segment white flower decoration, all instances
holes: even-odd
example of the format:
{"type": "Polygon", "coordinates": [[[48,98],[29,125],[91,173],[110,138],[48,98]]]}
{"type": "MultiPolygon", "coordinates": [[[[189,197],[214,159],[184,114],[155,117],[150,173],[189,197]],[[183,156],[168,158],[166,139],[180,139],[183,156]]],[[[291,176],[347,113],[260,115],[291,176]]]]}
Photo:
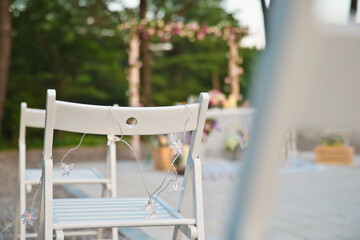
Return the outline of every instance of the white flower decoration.
{"type": "Polygon", "coordinates": [[[171,188],[170,192],[179,192],[185,189],[181,186],[179,186],[177,182],[173,182],[172,186],[172,190],[171,188]]]}
{"type": "Polygon", "coordinates": [[[73,170],[74,164],[66,165],[68,164],[62,163],[61,168],[62,177],[66,175],[69,176],[70,172],[73,170]]]}
{"type": "Polygon", "coordinates": [[[23,224],[28,224],[33,225],[34,221],[39,217],[35,217],[33,212],[29,210],[26,210],[20,217],[22,221],[23,224]]]}
{"type": "Polygon", "coordinates": [[[114,133],[111,133],[107,134],[107,140],[108,138],[107,144],[108,146],[112,144],[113,142],[120,141],[120,138],[114,135],[114,133]]]}
{"type": "Polygon", "coordinates": [[[181,140],[180,138],[176,140],[175,141],[173,137],[170,138],[170,143],[169,147],[174,150],[174,154],[176,155],[184,153],[183,152],[184,145],[183,145],[181,140]]]}
{"type": "Polygon", "coordinates": [[[160,217],[156,215],[156,211],[154,209],[152,212],[152,216],[151,214],[150,219],[157,219],[160,217]]]}

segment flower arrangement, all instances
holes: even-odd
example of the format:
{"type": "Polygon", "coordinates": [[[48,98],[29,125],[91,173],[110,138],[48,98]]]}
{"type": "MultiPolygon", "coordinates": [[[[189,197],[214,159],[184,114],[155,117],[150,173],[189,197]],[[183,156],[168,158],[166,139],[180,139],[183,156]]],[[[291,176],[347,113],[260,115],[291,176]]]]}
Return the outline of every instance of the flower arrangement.
{"type": "Polygon", "coordinates": [[[156,38],[164,42],[169,41],[173,37],[179,36],[182,37],[187,37],[190,41],[201,40],[208,36],[215,38],[219,38],[221,37],[226,40],[239,40],[248,34],[248,32],[246,28],[235,27],[224,21],[214,26],[208,26],[206,23],[202,25],[196,22],[192,22],[185,24],[181,21],[164,23],[166,22],[161,20],[157,21],[148,21],[144,20],[140,21],[134,20],[118,25],[118,30],[127,30],[136,31],[143,39],[156,38]]]}
{"type": "Polygon", "coordinates": [[[225,142],[225,146],[224,146],[226,150],[235,151],[239,148],[240,150],[244,150],[248,146],[248,142],[250,137],[248,133],[245,133],[241,130],[237,130],[235,134],[231,134],[226,140],[225,142]]]}
{"type": "Polygon", "coordinates": [[[212,107],[217,107],[221,108],[226,104],[227,100],[226,96],[219,90],[214,89],[209,92],[209,106],[212,107]]]}
{"type": "Polygon", "coordinates": [[[205,142],[208,136],[214,129],[218,131],[220,131],[219,125],[218,124],[216,120],[214,119],[208,118],[210,119],[206,119],[203,133],[202,140],[204,142],[205,142]]]}

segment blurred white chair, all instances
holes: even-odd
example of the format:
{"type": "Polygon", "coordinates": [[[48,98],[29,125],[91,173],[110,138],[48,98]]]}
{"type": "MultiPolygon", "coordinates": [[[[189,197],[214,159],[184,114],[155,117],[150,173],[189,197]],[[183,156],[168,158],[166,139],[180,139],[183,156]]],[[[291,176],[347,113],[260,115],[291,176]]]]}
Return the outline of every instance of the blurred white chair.
{"type": "MultiPolygon", "coordinates": [[[[276,170],[279,164],[279,149],[287,129],[293,126],[323,129],[329,126],[360,132],[360,109],[357,105],[360,101],[360,83],[359,79],[360,73],[359,63],[360,57],[360,36],[359,25],[354,24],[342,25],[321,24],[314,16],[314,4],[321,1],[309,0],[278,0],[271,1],[274,5],[270,14],[270,38],[258,64],[257,81],[253,101],[257,109],[251,140],[246,154],[242,177],[236,190],[229,227],[223,239],[237,239],[242,240],[266,238],[266,226],[269,222],[270,204],[274,197],[277,176],[276,170]]],[[[328,224],[325,229],[329,229],[333,226],[328,224]]]]}
{"type": "MultiPolygon", "coordinates": [[[[199,152],[209,98],[206,93],[201,93],[199,103],[182,106],[160,107],[117,107],[110,110],[108,106],[99,106],[66,102],[56,100],[55,90],[48,90],[47,95],[46,122],[44,142],[43,178],[39,234],[39,239],[44,240],[52,239],[55,231],[55,239],[64,239],[63,231],[68,229],[133,227],[160,226],[175,226],[173,239],[181,239],[181,232],[191,239],[204,239],[204,229],[201,168],[199,152]],[[134,198],[99,198],[53,199],[53,167],[52,150],[53,134],[54,130],[105,135],[112,133],[119,135],[147,135],[164,134],[188,131],[193,131],[183,185],[183,189],[180,195],[178,212],[159,197],[156,212],[158,218],[151,219],[152,211],[146,210],[148,197],[134,198]],[[193,214],[190,218],[184,216],[183,207],[192,195],[193,201],[193,214]],[[136,121],[130,123],[129,120],[136,118],[136,121]],[[189,110],[192,114],[189,119],[189,110]],[[115,118],[121,128],[116,124],[115,118]]],[[[112,239],[118,239],[117,235],[112,239]]]]}
{"type": "MultiPolygon", "coordinates": [[[[18,178],[18,200],[16,208],[16,212],[17,216],[25,212],[26,208],[26,192],[31,192],[33,185],[38,185],[41,175],[41,168],[37,169],[26,169],[26,127],[39,128],[45,128],[45,110],[39,109],[28,108],[26,103],[24,101],[21,105],[19,144],[19,155],[18,178]]],[[[100,184],[103,190],[102,194],[103,198],[107,193],[112,197],[116,196],[116,177],[110,170],[116,168],[116,157],[115,144],[113,144],[107,149],[106,166],[106,176],[104,177],[96,168],[86,169],[76,169],[71,175],[62,177],[62,175],[60,167],[53,170],[53,185],[76,184],[100,184]]],[[[38,233],[26,233],[26,225],[18,221],[14,231],[14,238],[17,239],[19,235],[21,240],[24,240],[28,237],[36,237],[38,233]]],[[[84,232],[67,232],[66,235],[80,235],[87,234],[91,235],[96,234],[96,231],[88,231],[84,232]]]]}

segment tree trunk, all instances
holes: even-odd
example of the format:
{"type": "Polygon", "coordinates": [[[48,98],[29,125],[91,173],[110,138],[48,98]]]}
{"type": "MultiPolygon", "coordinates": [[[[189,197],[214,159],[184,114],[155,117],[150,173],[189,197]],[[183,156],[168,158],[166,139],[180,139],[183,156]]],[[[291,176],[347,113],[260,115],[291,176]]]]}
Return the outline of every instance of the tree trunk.
{"type": "Polygon", "coordinates": [[[0,0],[0,137],[1,135],[2,127],[2,123],[3,117],[6,98],[6,93],[10,62],[11,38],[11,15],[9,10],[10,6],[10,0],[0,0]]]}
{"type": "Polygon", "coordinates": [[[220,85],[219,76],[218,72],[212,72],[212,88],[215,89],[220,90],[220,85]]]}
{"type": "Polygon", "coordinates": [[[349,22],[351,23],[355,23],[355,19],[357,11],[357,0],[351,0],[350,9],[349,22]]]}
{"type": "Polygon", "coordinates": [[[129,46],[130,50],[129,51],[129,62],[130,68],[128,77],[129,85],[129,91],[130,95],[129,100],[129,105],[132,107],[139,107],[140,105],[139,85],[140,81],[139,60],[139,38],[137,33],[132,31],[129,46]]]}
{"type": "Polygon", "coordinates": [[[143,102],[144,106],[149,106],[153,105],[152,102],[151,76],[151,63],[150,65],[151,58],[149,50],[149,40],[147,39],[142,39],[141,43],[140,54],[140,58],[142,63],[141,74],[141,80],[143,92],[143,102]]]}
{"type": "MultiPolygon", "coordinates": [[[[142,37],[141,39],[140,56],[140,61],[142,62],[141,75],[141,84],[143,91],[143,102],[144,106],[150,106],[152,105],[152,101],[151,76],[151,69],[150,58],[149,45],[149,41],[147,37],[142,37]]],[[[146,0],[141,0],[140,3],[140,16],[141,20],[146,19],[147,5],[147,4],[146,0]]]]}
{"type": "MultiPolygon", "coordinates": [[[[138,107],[142,104],[140,104],[139,85],[140,81],[139,60],[139,48],[140,42],[138,34],[139,33],[133,32],[132,33],[129,45],[130,48],[129,53],[129,62],[130,68],[128,78],[129,84],[129,88],[130,96],[129,103],[131,107],[138,107]]],[[[139,158],[141,159],[141,145],[140,136],[136,135],[138,136],[132,136],[131,143],[131,145],[139,158]]]]}

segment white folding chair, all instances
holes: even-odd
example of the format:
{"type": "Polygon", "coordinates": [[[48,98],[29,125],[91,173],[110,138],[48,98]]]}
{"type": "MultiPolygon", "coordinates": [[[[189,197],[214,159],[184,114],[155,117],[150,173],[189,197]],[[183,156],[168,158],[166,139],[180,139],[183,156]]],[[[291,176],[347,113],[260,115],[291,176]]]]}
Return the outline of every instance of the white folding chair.
{"type": "MultiPolygon", "coordinates": [[[[18,200],[16,210],[18,216],[26,211],[26,192],[30,192],[33,185],[38,185],[41,175],[41,169],[26,169],[26,127],[39,128],[45,128],[45,110],[39,109],[28,108],[26,103],[22,102],[21,105],[20,129],[19,140],[19,150],[18,183],[18,200]]],[[[107,152],[106,163],[106,173],[105,178],[96,168],[86,169],[77,169],[71,175],[62,177],[61,169],[56,167],[53,171],[53,179],[52,181],[54,185],[75,184],[100,184],[102,187],[102,196],[104,197],[107,193],[112,197],[116,196],[116,176],[109,170],[116,167],[116,157],[115,144],[112,144],[107,152]]],[[[38,233],[26,233],[26,225],[19,222],[16,225],[14,232],[14,238],[17,239],[19,235],[21,240],[25,240],[28,237],[36,237],[38,233]]],[[[87,231],[83,232],[67,232],[66,235],[72,235],[87,234],[92,235],[97,233],[94,231],[87,231]]]]}
{"type": "MultiPolygon", "coordinates": [[[[132,227],[161,226],[175,226],[173,239],[181,239],[181,232],[191,239],[204,239],[204,227],[202,189],[201,166],[199,152],[209,98],[206,93],[201,93],[199,103],[182,106],[158,107],[118,107],[110,109],[106,106],[99,106],[66,102],[56,100],[55,90],[48,90],[47,97],[46,118],[44,144],[43,177],[40,216],[39,239],[52,239],[55,232],[55,239],[64,239],[63,231],[68,229],[132,227]],[[183,189],[180,195],[178,210],[176,210],[159,197],[156,207],[158,219],[151,219],[152,211],[147,211],[145,207],[149,197],[133,198],[99,198],[53,199],[53,167],[52,150],[53,134],[54,130],[105,135],[111,133],[118,135],[150,135],[183,132],[184,128],[192,133],[190,148],[183,184],[183,189]],[[193,199],[193,215],[185,218],[184,209],[191,195],[193,199]],[[128,119],[136,118],[136,123],[128,124],[128,119]],[[189,119],[189,110],[192,114],[189,119]],[[118,120],[117,124],[114,119],[118,120]]],[[[111,168],[115,175],[116,168],[111,168]]],[[[117,235],[112,239],[118,239],[117,235]]]]}

